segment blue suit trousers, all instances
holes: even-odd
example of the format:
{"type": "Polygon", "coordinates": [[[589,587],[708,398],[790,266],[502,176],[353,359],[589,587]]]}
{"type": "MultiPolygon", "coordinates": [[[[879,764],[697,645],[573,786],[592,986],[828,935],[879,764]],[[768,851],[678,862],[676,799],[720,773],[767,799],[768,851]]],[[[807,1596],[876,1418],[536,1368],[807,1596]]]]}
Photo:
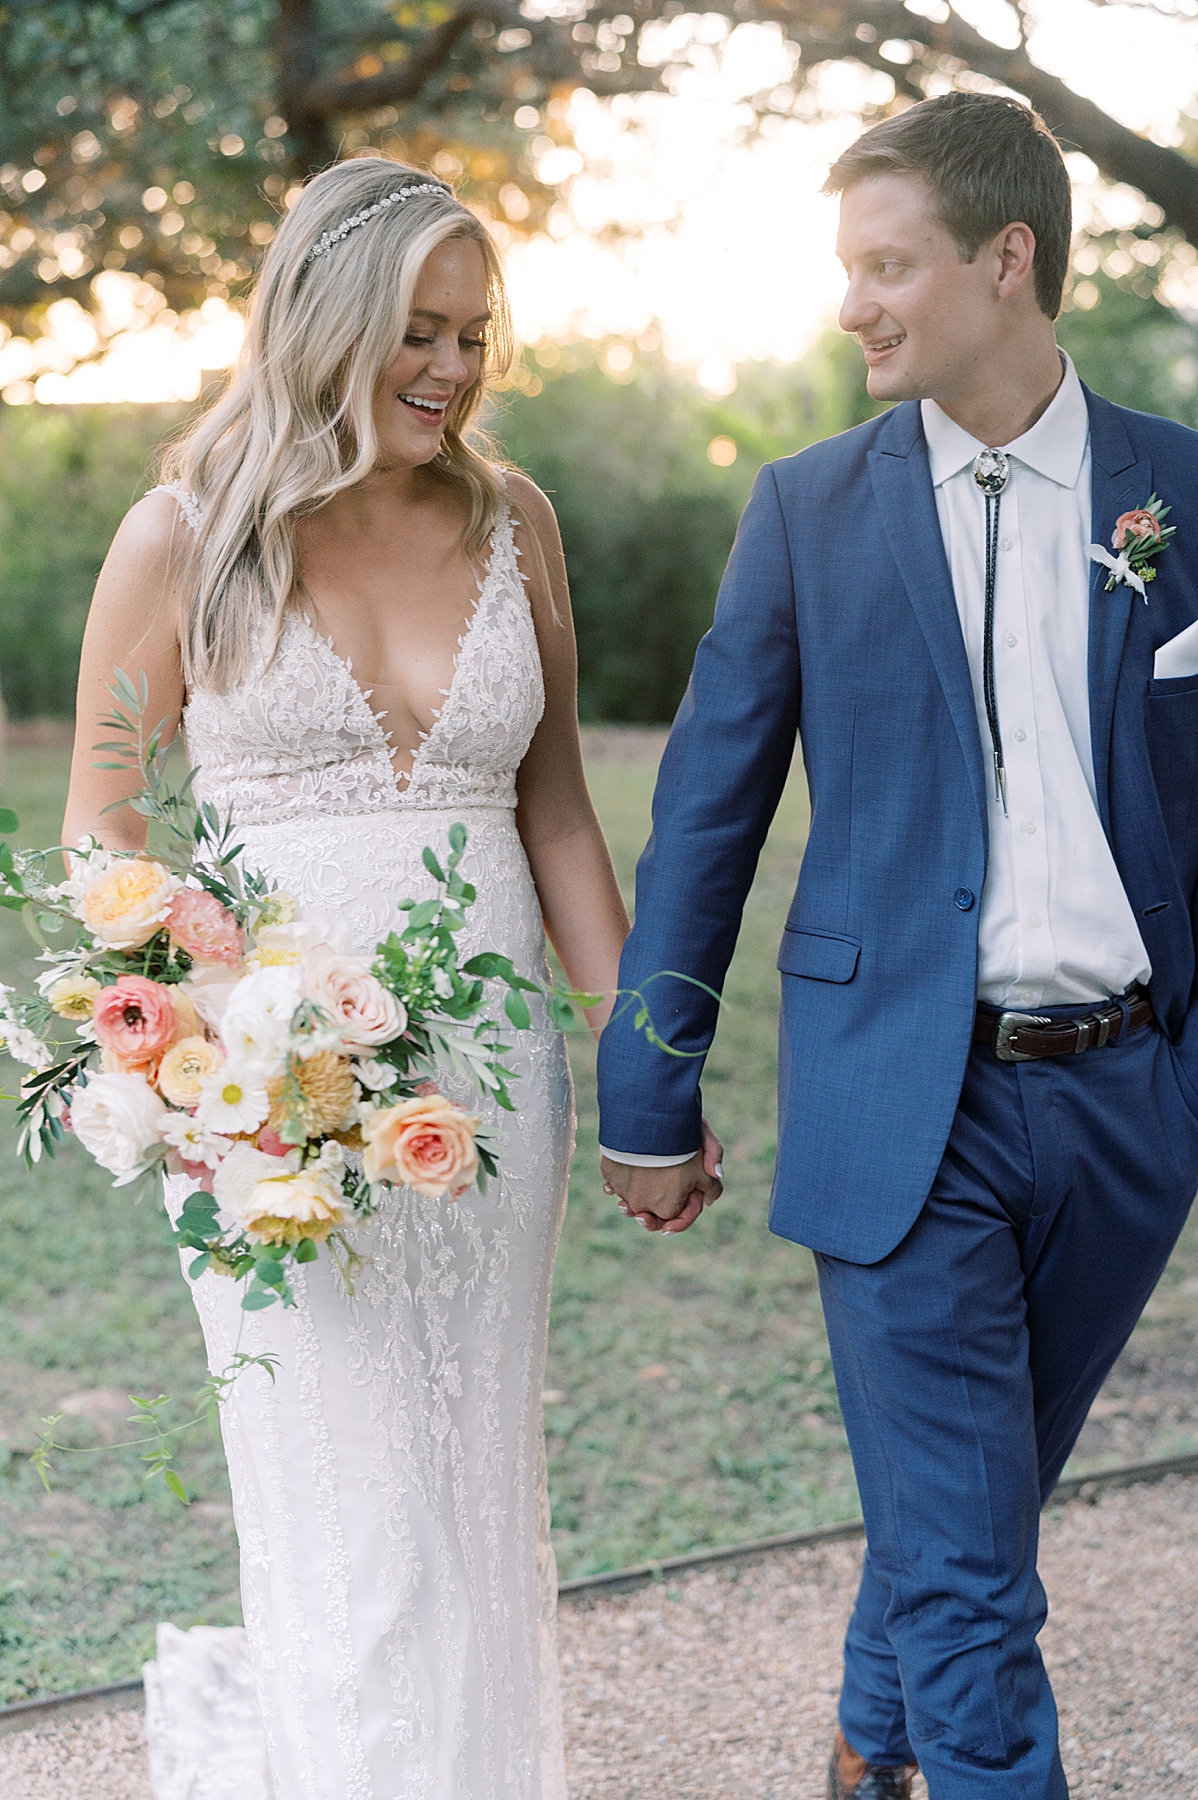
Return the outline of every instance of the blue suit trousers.
{"type": "MultiPolygon", "coordinates": [[[[869,1550],[846,1645],[840,1724],[851,1747],[881,1766],[919,1762],[933,1800],[1067,1800],[1053,1697],[1036,1642],[1047,1604],[1036,1568],[1040,1506],[1052,1491],[1099,1388],[1134,1327],[1179,1234],[1198,1184],[1198,1100],[1165,1037],[1154,1025],[1076,1057],[1009,1065],[984,1046],[972,1049],[952,1131],[931,1193],[915,1224],[896,1249],[872,1266],[816,1256],[831,1350],[861,1497],[869,1550]]],[[[1048,1008],[1052,1017],[1080,1016],[1087,1008],[1048,1008]]]]}

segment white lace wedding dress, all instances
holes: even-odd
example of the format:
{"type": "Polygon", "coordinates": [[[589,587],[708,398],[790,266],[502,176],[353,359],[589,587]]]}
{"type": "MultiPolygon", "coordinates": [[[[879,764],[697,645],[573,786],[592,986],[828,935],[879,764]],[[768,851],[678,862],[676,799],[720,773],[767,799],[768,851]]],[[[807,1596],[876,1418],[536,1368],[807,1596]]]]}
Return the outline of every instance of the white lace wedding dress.
{"type": "MultiPolygon", "coordinates": [[[[542,1017],[515,1041],[517,1114],[488,1113],[502,1131],[501,1179],[452,1203],[394,1188],[355,1244],[368,1259],[350,1298],[326,1257],[297,1273],[295,1309],[242,1313],[233,1284],[207,1272],[193,1286],[212,1370],[223,1371],[237,1349],[279,1357],[275,1382],[254,1368],[237,1380],[222,1417],[240,1545],[245,1629],[267,1752],[220,1747],[223,1700],[237,1684],[202,1632],[189,1659],[168,1632],[148,1676],[150,1753],[160,1800],[480,1800],[565,1800],[555,1645],[556,1572],[550,1543],[541,1405],[551,1273],[564,1202],[574,1114],[564,1046],[542,1017]]],[[[299,614],[290,619],[275,658],[224,696],[195,692],[183,714],[198,795],[235,814],[246,863],[345,927],[364,953],[402,919],[396,902],[429,892],[422,848],[444,849],[450,824],[461,819],[469,832],[463,872],[479,891],[462,941],[465,954],[494,947],[536,978],[545,976],[542,917],[514,817],[515,775],[544,707],[538,647],[506,510],[494,529],[489,564],[441,711],[405,779],[396,776],[382,727],[348,666],[299,614]]],[[[167,1202],[179,1206],[190,1184],[181,1178],[167,1202]]],[[[171,489],[191,523],[195,502],[171,489]]]]}

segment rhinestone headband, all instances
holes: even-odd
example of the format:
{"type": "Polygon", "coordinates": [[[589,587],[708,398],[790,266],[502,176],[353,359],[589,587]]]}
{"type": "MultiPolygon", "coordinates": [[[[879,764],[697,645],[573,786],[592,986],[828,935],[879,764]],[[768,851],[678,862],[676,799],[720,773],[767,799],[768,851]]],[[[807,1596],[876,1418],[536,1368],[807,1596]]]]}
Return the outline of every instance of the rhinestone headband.
{"type": "Polygon", "coordinates": [[[365,209],[346,218],[335,228],[325,231],[309,250],[301,266],[301,273],[316,259],[329,253],[334,246],[345,238],[354,230],[407,199],[427,194],[438,194],[452,198],[451,191],[442,183],[430,181],[397,190],[365,209]]]}

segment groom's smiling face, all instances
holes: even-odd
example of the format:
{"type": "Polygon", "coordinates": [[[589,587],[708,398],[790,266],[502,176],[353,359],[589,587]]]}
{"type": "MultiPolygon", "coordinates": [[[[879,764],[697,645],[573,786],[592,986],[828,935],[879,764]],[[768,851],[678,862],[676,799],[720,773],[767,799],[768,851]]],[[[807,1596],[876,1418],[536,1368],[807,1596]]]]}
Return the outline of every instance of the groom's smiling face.
{"type": "Polygon", "coordinates": [[[883,174],[861,179],[842,193],[837,252],[850,282],[838,319],[842,329],[858,336],[868,367],[867,387],[871,397],[884,401],[929,398],[946,401],[972,383],[1003,329],[1002,281],[1004,261],[1000,241],[983,246],[971,261],[937,215],[932,191],[920,175],[883,174]]]}

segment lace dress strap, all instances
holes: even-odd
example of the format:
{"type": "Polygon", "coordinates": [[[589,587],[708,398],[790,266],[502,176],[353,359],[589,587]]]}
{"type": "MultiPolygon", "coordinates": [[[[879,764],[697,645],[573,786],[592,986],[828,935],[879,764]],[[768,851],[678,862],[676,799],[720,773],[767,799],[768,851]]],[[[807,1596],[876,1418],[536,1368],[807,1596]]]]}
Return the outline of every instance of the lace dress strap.
{"type": "Polygon", "coordinates": [[[182,481],[166,484],[159,484],[147,493],[165,492],[175,499],[187,523],[194,533],[198,536],[202,523],[202,514],[198,501],[190,489],[182,481]]]}

